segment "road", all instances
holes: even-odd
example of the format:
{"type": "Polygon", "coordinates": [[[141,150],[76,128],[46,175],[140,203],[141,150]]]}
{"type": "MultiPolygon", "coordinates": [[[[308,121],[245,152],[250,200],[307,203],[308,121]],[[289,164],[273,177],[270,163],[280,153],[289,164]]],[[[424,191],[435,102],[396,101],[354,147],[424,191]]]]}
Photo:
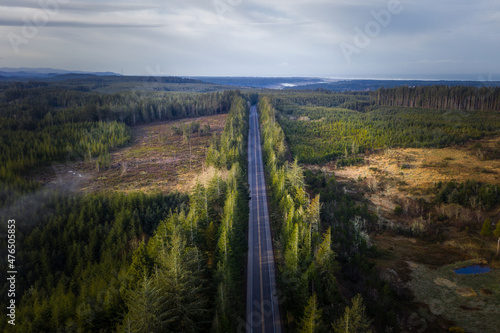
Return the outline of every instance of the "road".
{"type": "Polygon", "coordinates": [[[275,267],[267,201],[267,194],[265,184],[261,145],[257,111],[256,107],[252,106],[250,110],[250,124],[248,144],[248,179],[250,187],[250,211],[248,244],[247,285],[246,328],[247,332],[282,332],[280,317],[279,306],[276,293],[275,267]]]}

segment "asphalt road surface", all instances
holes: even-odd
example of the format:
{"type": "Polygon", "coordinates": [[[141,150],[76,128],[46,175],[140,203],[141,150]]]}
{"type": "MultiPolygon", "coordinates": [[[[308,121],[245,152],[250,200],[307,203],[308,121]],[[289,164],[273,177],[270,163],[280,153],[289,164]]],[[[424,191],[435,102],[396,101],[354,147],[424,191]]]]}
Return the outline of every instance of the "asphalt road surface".
{"type": "Polygon", "coordinates": [[[249,233],[248,242],[247,285],[246,332],[282,332],[278,299],[276,291],[275,272],[275,267],[267,201],[267,194],[265,184],[258,118],[256,107],[252,106],[250,112],[250,124],[248,146],[248,175],[251,195],[250,204],[249,233]]]}

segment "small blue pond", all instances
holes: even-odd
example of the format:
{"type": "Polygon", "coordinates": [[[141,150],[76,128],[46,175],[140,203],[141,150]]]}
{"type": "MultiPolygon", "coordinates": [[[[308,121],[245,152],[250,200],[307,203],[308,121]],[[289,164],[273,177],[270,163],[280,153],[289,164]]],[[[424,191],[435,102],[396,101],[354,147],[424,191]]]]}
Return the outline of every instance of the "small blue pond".
{"type": "Polygon", "coordinates": [[[457,274],[463,275],[474,274],[479,274],[486,273],[492,271],[492,270],[489,266],[485,265],[474,265],[470,266],[456,269],[453,271],[457,274]]]}

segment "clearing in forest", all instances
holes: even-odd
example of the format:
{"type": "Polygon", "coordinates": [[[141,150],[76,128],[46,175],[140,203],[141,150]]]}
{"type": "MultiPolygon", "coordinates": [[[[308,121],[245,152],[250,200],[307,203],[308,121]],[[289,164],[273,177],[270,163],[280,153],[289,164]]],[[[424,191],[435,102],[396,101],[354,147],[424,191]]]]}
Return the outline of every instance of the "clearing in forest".
{"type": "Polygon", "coordinates": [[[109,168],[97,168],[95,160],[58,164],[44,169],[34,174],[35,180],[58,188],[63,187],[86,192],[113,191],[129,192],[134,191],[141,191],[146,193],[179,191],[184,192],[189,191],[203,167],[207,150],[214,135],[219,136],[224,129],[226,114],[192,118],[173,121],[159,122],[131,127],[132,141],[127,147],[118,149],[110,153],[109,168]],[[207,124],[211,128],[206,134],[196,130],[187,137],[182,131],[183,127],[195,122],[199,124],[199,128],[207,130],[207,124]]]}

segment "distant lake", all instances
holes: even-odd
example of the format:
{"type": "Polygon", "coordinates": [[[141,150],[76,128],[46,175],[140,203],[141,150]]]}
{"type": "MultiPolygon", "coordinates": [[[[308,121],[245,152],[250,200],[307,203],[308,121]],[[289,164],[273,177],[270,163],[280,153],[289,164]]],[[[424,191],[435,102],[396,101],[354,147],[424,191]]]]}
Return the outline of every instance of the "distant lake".
{"type": "Polygon", "coordinates": [[[456,269],[453,271],[457,274],[463,275],[474,274],[479,274],[486,273],[492,271],[492,269],[487,265],[471,265],[473,266],[469,266],[461,268],[456,269]]]}

